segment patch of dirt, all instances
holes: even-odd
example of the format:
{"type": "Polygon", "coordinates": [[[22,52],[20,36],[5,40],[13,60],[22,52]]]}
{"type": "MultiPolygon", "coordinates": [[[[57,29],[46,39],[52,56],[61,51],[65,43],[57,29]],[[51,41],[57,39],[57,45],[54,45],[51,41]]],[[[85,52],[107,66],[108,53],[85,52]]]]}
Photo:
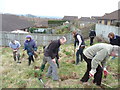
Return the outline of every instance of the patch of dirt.
{"type": "Polygon", "coordinates": [[[65,62],[75,64],[75,60],[68,60],[65,62]]]}
{"type": "Polygon", "coordinates": [[[73,72],[71,74],[67,75],[61,75],[60,77],[61,81],[67,80],[68,79],[79,79],[79,75],[78,77],[77,73],[73,72]]]}

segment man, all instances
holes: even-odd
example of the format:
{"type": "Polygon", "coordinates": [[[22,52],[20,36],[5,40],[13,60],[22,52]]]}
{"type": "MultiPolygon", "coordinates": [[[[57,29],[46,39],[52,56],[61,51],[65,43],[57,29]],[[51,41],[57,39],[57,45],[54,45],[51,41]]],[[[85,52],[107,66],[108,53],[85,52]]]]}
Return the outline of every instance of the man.
{"type": "Polygon", "coordinates": [[[60,38],[59,40],[55,40],[50,43],[46,49],[44,53],[44,56],[43,61],[47,61],[50,65],[48,69],[48,72],[46,76],[49,77],[53,76],[52,77],[53,80],[58,81],[59,79],[57,71],[57,66],[55,62],[55,60],[56,56],[59,62],[59,54],[58,56],[59,47],[66,42],[66,38],[64,37],[60,38]]]}
{"type": "MultiPolygon", "coordinates": [[[[41,65],[40,69],[43,73],[43,71],[45,68],[45,66],[47,62],[45,59],[45,62],[43,58],[43,61],[41,65]]],[[[57,66],[59,69],[59,63],[57,57],[55,58],[57,66]]],[[[43,49],[45,53],[45,49],[46,50],[48,46],[43,46],[43,49]]],[[[51,42],[52,42],[52,41],[51,40],[51,42]]]]}
{"type": "Polygon", "coordinates": [[[93,41],[96,35],[96,34],[95,30],[90,30],[89,36],[90,38],[90,46],[93,45],[93,41]]]}
{"type": "Polygon", "coordinates": [[[80,62],[79,57],[80,54],[81,56],[81,62],[83,59],[83,50],[85,47],[85,43],[83,38],[79,33],[78,35],[77,31],[73,31],[73,33],[72,33],[75,40],[74,45],[74,50],[75,48],[77,52],[76,53],[76,65],[80,62]]]}
{"type": "Polygon", "coordinates": [[[102,43],[98,43],[100,44],[96,44],[92,46],[87,48],[88,49],[85,49],[83,53],[83,57],[87,64],[87,68],[86,72],[80,81],[82,82],[86,82],[88,81],[90,77],[94,77],[93,83],[94,83],[99,86],[101,85],[102,77],[102,73],[104,69],[104,75],[108,75],[106,74],[108,73],[106,69],[106,64],[105,66],[107,59],[108,61],[109,56],[118,56],[118,52],[120,49],[118,46],[114,46],[110,44],[102,43]]]}
{"type": "Polygon", "coordinates": [[[35,53],[36,50],[37,52],[37,47],[35,41],[33,40],[31,35],[27,35],[26,37],[26,41],[24,43],[24,51],[27,50],[27,53],[29,57],[28,58],[29,62],[28,60],[28,65],[30,66],[32,60],[34,63],[34,58],[33,57],[35,53]]]}
{"type": "Polygon", "coordinates": [[[111,31],[108,35],[108,37],[110,40],[110,44],[115,45],[116,45],[120,46],[120,36],[116,35],[112,32],[111,31]]]}
{"type": "Polygon", "coordinates": [[[21,46],[19,42],[15,40],[11,40],[10,44],[9,42],[9,46],[13,51],[13,55],[14,61],[18,60],[17,64],[18,63],[22,63],[20,61],[20,55],[19,50],[20,46],[21,46]]]}

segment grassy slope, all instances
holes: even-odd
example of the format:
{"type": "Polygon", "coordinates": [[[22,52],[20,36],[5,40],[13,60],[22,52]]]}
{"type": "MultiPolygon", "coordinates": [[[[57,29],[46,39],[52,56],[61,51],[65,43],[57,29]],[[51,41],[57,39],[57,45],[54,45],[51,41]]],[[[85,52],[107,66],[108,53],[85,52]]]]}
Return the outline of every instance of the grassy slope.
{"type": "MultiPolygon", "coordinates": [[[[37,59],[36,58],[35,63],[32,63],[31,66],[28,66],[27,53],[25,57],[21,59],[22,61],[22,63],[21,64],[17,64],[17,63],[13,61],[12,54],[10,48],[2,48],[1,52],[0,52],[2,55],[2,65],[0,73],[1,73],[2,70],[2,77],[0,77],[1,80],[2,78],[2,87],[5,88],[38,88],[42,88],[43,87],[41,83],[39,82],[37,78],[34,77],[34,73],[37,72],[41,73],[38,71],[34,70],[34,66],[40,66],[42,61],[43,55],[42,51],[42,47],[39,47],[38,51],[42,52],[41,53],[37,59]]],[[[90,85],[89,86],[83,85],[78,83],[80,79],[83,75],[86,69],[86,64],[87,63],[83,62],[78,65],[77,66],[71,63],[71,62],[75,60],[73,49],[73,45],[63,45],[65,46],[61,46],[60,55],[61,58],[60,67],[58,71],[60,77],[62,77],[62,79],[67,79],[59,82],[54,81],[53,82],[51,78],[46,78],[45,75],[47,71],[48,65],[46,67],[44,72],[43,73],[43,79],[44,83],[47,83],[47,86],[51,87],[66,88],[91,88],[96,87],[95,85],[91,83],[93,81],[89,81],[90,83],[90,85]]],[[[114,60],[112,60],[108,63],[109,67],[109,75],[105,80],[103,77],[103,83],[110,85],[112,87],[118,87],[117,71],[118,69],[118,62],[117,58],[114,60]]],[[[89,44],[88,40],[87,42],[86,40],[86,44],[89,44]]],[[[20,50],[22,55],[22,47],[20,50]]]]}

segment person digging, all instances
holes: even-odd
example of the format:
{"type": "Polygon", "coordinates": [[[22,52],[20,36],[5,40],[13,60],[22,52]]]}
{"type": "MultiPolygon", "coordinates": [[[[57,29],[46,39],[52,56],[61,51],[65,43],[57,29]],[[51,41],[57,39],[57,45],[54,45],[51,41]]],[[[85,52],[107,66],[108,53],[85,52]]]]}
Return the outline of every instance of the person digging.
{"type": "MultiPolygon", "coordinates": [[[[46,59],[44,62],[44,58],[40,68],[40,69],[42,73],[45,68],[45,66],[47,63],[46,59]]],[[[55,58],[58,69],[59,67],[59,59],[57,58],[57,54],[55,58]]],[[[47,48],[47,46],[43,46],[44,51],[44,53],[47,48]]],[[[59,50],[58,49],[58,51],[59,51],[59,50]]]]}
{"type": "Polygon", "coordinates": [[[27,35],[26,37],[26,41],[24,43],[24,50],[22,51],[25,51],[26,50],[29,57],[28,58],[29,62],[28,60],[28,65],[30,66],[32,60],[34,63],[34,57],[33,57],[36,51],[37,51],[37,47],[35,41],[33,40],[31,35],[27,35]]]}
{"type": "Polygon", "coordinates": [[[120,51],[120,47],[119,46],[103,43],[98,43],[100,44],[96,44],[92,46],[91,46],[84,50],[83,55],[83,57],[87,64],[87,69],[84,75],[80,81],[80,83],[84,83],[88,81],[89,79],[93,77],[94,78],[93,83],[94,83],[99,86],[101,86],[102,76],[103,71],[104,73],[104,75],[108,75],[108,71],[106,69],[106,63],[110,55],[111,56],[118,56],[118,51],[120,51]]]}
{"type": "Polygon", "coordinates": [[[10,44],[9,42],[9,47],[12,49],[13,53],[13,55],[14,61],[18,60],[17,63],[21,63],[20,58],[20,54],[19,49],[21,46],[19,42],[15,40],[11,40],[10,44]]]}
{"type": "Polygon", "coordinates": [[[58,81],[59,79],[59,77],[57,71],[57,66],[55,62],[55,58],[56,56],[59,61],[59,57],[58,53],[60,46],[64,44],[66,42],[66,38],[64,37],[61,38],[57,40],[52,41],[48,46],[45,51],[44,54],[43,62],[44,61],[48,62],[49,66],[50,65],[48,69],[48,73],[47,73],[46,77],[51,77],[52,75],[52,79],[55,81],[58,81]]]}

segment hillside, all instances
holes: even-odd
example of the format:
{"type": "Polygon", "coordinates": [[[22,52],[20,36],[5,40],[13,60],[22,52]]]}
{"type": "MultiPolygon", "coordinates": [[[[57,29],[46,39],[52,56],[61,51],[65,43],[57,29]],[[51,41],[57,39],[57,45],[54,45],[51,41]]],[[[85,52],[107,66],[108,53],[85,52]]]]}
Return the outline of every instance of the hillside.
{"type": "MultiPolygon", "coordinates": [[[[38,48],[38,52],[39,54],[37,59],[36,57],[35,63],[32,63],[31,66],[28,66],[27,54],[24,55],[26,56],[21,58],[22,63],[20,64],[17,63],[13,61],[11,49],[7,47],[1,47],[0,53],[2,56],[2,65],[0,73],[2,73],[2,75],[0,78],[1,80],[2,78],[2,88],[43,88],[43,86],[41,82],[38,79],[39,76],[37,74],[41,73],[39,70],[35,69],[35,66],[39,67],[41,64],[43,56],[43,53],[42,46],[39,46],[38,48]]],[[[46,87],[55,88],[100,88],[90,82],[92,82],[92,80],[89,80],[89,83],[84,85],[79,83],[80,78],[82,77],[86,69],[86,65],[85,61],[81,62],[80,64],[76,66],[74,63],[75,58],[74,56],[73,45],[71,44],[69,45],[65,45],[61,47],[60,52],[61,61],[60,63],[60,67],[58,70],[59,75],[61,79],[62,80],[58,82],[56,81],[52,81],[52,79],[50,78],[46,78],[45,76],[47,72],[48,65],[47,64],[45,70],[42,74],[42,77],[43,81],[46,85],[46,87]]],[[[104,87],[109,88],[107,87],[111,88],[110,87],[114,88],[118,87],[118,62],[117,58],[114,60],[110,60],[110,62],[108,64],[108,68],[109,74],[107,78],[102,77],[104,78],[103,79],[102,83],[104,83],[104,87]]],[[[22,56],[22,47],[20,50],[22,56]]],[[[90,42],[86,41],[87,44],[90,42]]]]}

